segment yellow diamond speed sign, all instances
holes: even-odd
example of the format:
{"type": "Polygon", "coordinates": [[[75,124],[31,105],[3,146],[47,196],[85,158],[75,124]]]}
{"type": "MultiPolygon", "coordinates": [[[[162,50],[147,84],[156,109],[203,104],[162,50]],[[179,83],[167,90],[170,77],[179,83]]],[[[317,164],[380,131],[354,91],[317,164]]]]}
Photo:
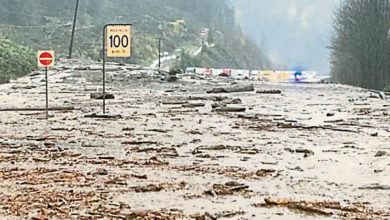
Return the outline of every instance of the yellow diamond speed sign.
{"type": "Polygon", "coordinates": [[[107,48],[107,57],[130,57],[131,55],[131,25],[108,25],[106,30],[107,32],[106,38],[107,48]]]}

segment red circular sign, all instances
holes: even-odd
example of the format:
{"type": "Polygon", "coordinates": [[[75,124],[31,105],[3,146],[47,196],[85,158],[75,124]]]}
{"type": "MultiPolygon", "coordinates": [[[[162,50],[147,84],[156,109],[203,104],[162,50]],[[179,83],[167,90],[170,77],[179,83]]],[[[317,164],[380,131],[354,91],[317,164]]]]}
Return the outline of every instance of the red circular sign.
{"type": "Polygon", "coordinates": [[[43,65],[46,66],[48,66],[53,62],[53,58],[52,54],[49,53],[49,52],[45,52],[41,54],[39,58],[39,62],[43,65]]]}

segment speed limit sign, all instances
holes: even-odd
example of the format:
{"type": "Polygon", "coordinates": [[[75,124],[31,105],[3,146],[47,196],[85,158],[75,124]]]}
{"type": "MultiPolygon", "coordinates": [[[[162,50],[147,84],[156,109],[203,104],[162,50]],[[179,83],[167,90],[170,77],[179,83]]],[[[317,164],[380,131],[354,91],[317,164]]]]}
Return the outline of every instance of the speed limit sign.
{"type": "Polygon", "coordinates": [[[103,63],[102,61],[103,67],[102,71],[103,73],[103,114],[107,113],[106,112],[106,102],[105,81],[105,72],[106,57],[113,58],[122,58],[131,57],[131,53],[132,51],[131,46],[132,32],[131,28],[131,24],[108,24],[104,26],[103,33],[103,63]]]}
{"type": "Polygon", "coordinates": [[[107,33],[106,35],[107,53],[107,57],[131,57],[131,25],[107,25],[106,28],[107,33]]]}

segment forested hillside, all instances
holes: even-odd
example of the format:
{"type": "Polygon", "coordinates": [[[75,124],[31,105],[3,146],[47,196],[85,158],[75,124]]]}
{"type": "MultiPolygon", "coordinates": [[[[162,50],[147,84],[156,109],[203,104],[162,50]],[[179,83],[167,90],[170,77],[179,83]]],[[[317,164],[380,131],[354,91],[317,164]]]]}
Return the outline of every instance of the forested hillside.
{"type": "Polygon", "coordinates": [[[378,89],[383,89],[390,84],[390,0],[344,0],[335,17],[334,28],[334,34],[331,47],[332,51],[331,61],[332,65],[332,76],[336,81],[362,87],[378,89]]]}
{"type": "MultiPolygon", "coordinates": [[[[145,65],[149,65],[158,55],[158,50],[156,37],[163,37],[162,50],[179,56],[184,53],[190,54],[201,46],[200,31],[207,27],[210,31],[209,38],[210,44],[215,43],[215,47],[209,48],[202,58],[190,56],[186,63],[195,64],[207,67],[213,65],[220,67],[251,68],[263,68],[270,65],[269,61],[259,48],[246,37],[235,23],[234,10],[228,0],[162,0],[80,0],[74,47],[74,57],[90,57],[99,60],[102,50],[102,30],[105,23],[133,23],[133,56],[128,62],[145,65]]],[[[19,43],[37,49],[53,49],[60,53],[67,54],[71,35],[72,24],[76,0],[0,0],[1,7],[0,12],[0,32],[19,43]]]]}
{"type": "Polygon", "coordinates": [[[24,75],[28,73],[34,69],[36,65],[35,56],[32,50],[28,48],[17,45],[5,37],[0,35],[0,83],[8,82],[11,78],[15,77],[19,77],[24,75]]]}

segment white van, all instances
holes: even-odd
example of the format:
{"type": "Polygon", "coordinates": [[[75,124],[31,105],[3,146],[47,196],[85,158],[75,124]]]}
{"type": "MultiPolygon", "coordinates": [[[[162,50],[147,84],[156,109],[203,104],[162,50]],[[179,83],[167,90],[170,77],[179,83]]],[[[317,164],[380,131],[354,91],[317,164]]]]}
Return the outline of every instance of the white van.
{"type": "Polygon", "coordinates": [[[185,70],[186,73],[195,73],[196,71],[196,67],[187,67],[185,70]]]}

